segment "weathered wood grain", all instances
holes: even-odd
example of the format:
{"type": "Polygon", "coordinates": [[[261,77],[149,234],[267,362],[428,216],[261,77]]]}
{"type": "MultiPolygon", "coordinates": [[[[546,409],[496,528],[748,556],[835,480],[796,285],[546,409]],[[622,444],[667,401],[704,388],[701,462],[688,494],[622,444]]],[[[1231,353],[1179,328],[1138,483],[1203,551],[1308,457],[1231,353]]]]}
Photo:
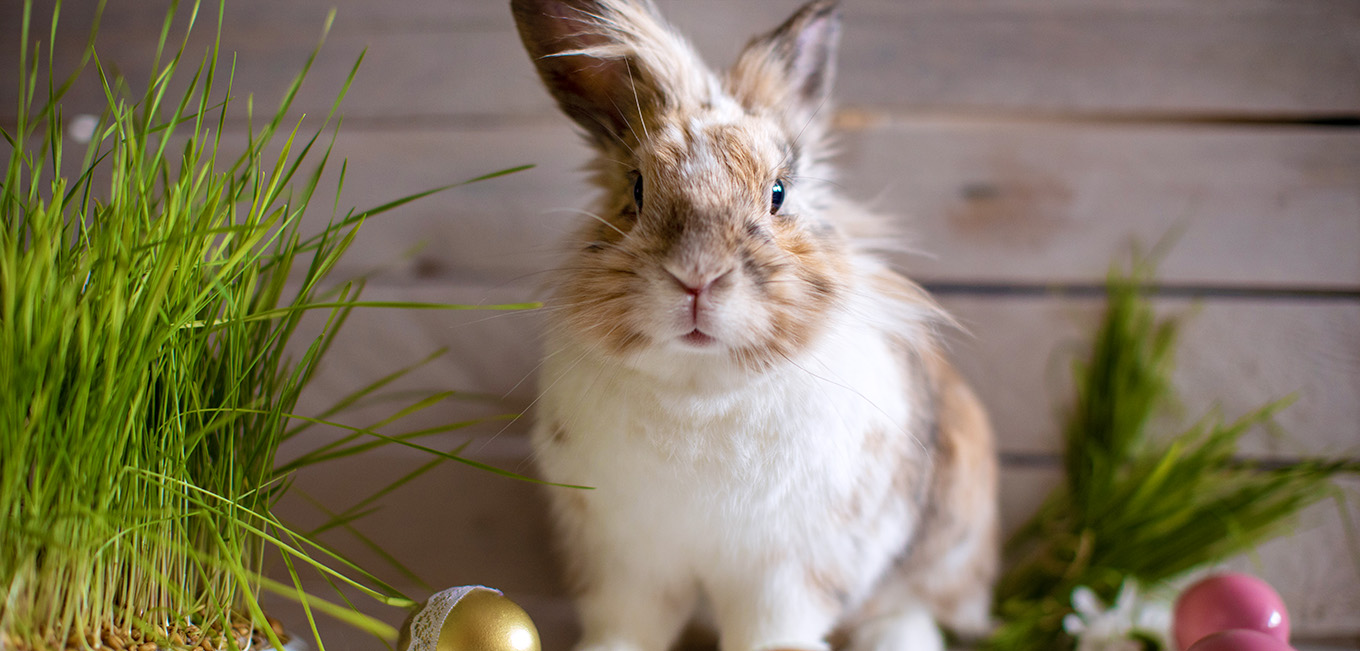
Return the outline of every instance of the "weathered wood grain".
{"type": "MultiPolygon", "coordinates": [[[[1360,130],[1216,128],[924,121],[873,125],[841,134],[837,181],[846,193],[890,217],[912,254],[895,256],[894,262],[919,281],[950,285],[1067,285],[1101,283],[1112,261],[1167,240],[1159,274],[1165,283],[1230,289],[1299,290],[1350,293],[1360,292],[1360,130]]],[[[499,283],[541,277],[559,264],[560,243],[586,218],[579,214],[596,196],[579,171],[590,154],[562,119],[557,125],[380,131],[342,129],[327,176],[306,220],[311,232],[329,223],[341,158],[349,165],[339,211],[369,209],[398,197],[531,163],[534,169],[445,191],[370,220],[343,262],[342,274],[372,273],[385,282],[403,284],[422,281],[499,283]]],[[[224,152],[239,148],[246,134],[233,129],[224,140],[224,152]]]]}
{"type": "MultiPolygon", "coordinates": [[[[1145,249],[1165,238],[1172,238],[1160,271],[1167,282],[1238,287],[1359,289],[1360,285],[1360,131],[1343,130],[1044,125],[1039,124],[928,122],[874,125],[842,134],[838,180],[846,193],[897,219],[905,241],[919,253],[898,260],[913,277],[930,282],[1059,284],[1100,282],[1111,264],[1140,243],[1145,249]]],[[[521,164],[536,163],[537,169],[448,191],[381,217],[363,231],[346,264],[363,268],[386,266],[389,276],[404,282],[433,277],[511,279],[553,268],[558,244],[584,218],[572,211],[587,206],[594,194],[577,170],[589,154],[563,121],[558,124],[527,127],[343,133],[335,151],[349,161],[349,176],[340,206],[369,207],[398,196],[521,164]],[[423,242],[426,248],[403,261],[401,255],[423,242]]]]}
{"type": "MultiPolygon", "coordinates": [[[[1174,379],[1182,409],[1157,430],[1170,436],[1216,407],[1228,421],[1238,418],[1268,403],[1294,395],[1298,400],[1278,415],[1279,437],[1263,430],[1245,436],[1242,447],[1249,454],[1289,458],[1314,455],[1356,456],[1360,451],[1360,376],[1354,364],[1360,338],[1360,302],[1334,302],[1235,300],[1162,300],[1154,302],[1163,315],[1180,315],[1183,324],[1174,379]]],[[[954,339],[954,354],[967,377],[971,378],[995,419],[1002,449],[1017,454],[1058,451],[1062,416],[1072,399],[1071,362],[1085,355],[1104,303],[1098,300],[1056,298],[997,298],[952,296],[941,301],[971,333],[954,339]]]]}
{"type": "MultiPolygon", "coordinates": [[[[1208,289],[1205,299],[1158,298],[1162,313],[1188,313],[1176,381],[1185,396],[1183,423],[1216,405],[1230,418],[1295,391],[1299,401],[1279,416],[1281,438],[1254,432],[1245,451],[1266,459],[1360,456],[1360,132],[1346,128],[1267,126],[1292,121],[1354,122],[1360,111],[1360,4],[1348,0],[848,0],[840,77],[841,185],[895,216],[919,254],[898,261],[917,278],[954,290],[943,299],[970,332],[951,336],[951,349],[993,412],[1007,457],[1003,509],[1010,527],[1030,513],[1054,482],[1059,414],[1069,395],[1068,360],[1082,349],[1100,310],[1095,297],[1035,294],[1036,286],[1096,284],[1130,246],[1180,232],[1159,269],[1167,282],[1208,289]]],[[[368,52],[345,109],[346,125],[336,152],[350,162],[342,206],[366,206],[510,166],[537,162],[535,170],[442,193],[366,224],[341,273],[375,272],[369,299],[492,303],[524,300],[553,265],[553,250],[588,198],[574,169],[587,156],[538,84],[501,0],[230,0],[222,33],[224,50],[237,53],[232,127],[239,135],[249,95],[257,116],[270,112],[318,39],[329,7],[338,7],[334,28],[295,107],[312,122],[327,111],[356,58],[368,52]]],[[[549,555],[539,490],[447,464],[391,496],[360,528],[437,587],[481,581],[507,589],[539,619],[550,651],[564,651],[576,628],[549,555]]],[[[443,402],[397,423],[396,431],[525,409],[532,400],[541,313],[411,312],[357,311],[302,407],[308,413],[443,346],[450,350],[400,383],[402,391],[459,389],[473,395],[443,402]]],[[[1344,517],[1328,504],[1307,513],[1303,533],[1265,547],[1253,567],[1279,586],[1292,607],[1299,636],[1353,638],[1360,629],[1360,573],[1345,522],[1356,522],[1360,485],[1349,482],[1344,517]]],[[[800,0],[657,0],[711,61],[725,64],[751,34],[778,23],[800,0]]],[[[104,64],[144,82],[166,0],[110,3],[99,44],[104,64]]],[[[342,508],[425,460],[414,453],[396,450],[304,472],[297,487],[342,508]]],[[[475,457],[526,471],[523,421],[493,420],[471,429],[475,457]]],[[[0,2],[0,127],[14,116],[19,2],[0,2]]],[[[67,2],[61,39],[78,45],[87,27],[91,2],[67,2]]],[[[72,90],[65,114],[99,110],[103,92],[90,80],[72,90]]],[[[332,650],[378,648],[340,626],[326,641],[332,650]]],[[[296,492],[281,509],[308,524],[321,521],[296,492]]],[[[369,405],[344,416],[352,424],[371,424],[392,409],[369,405]]],[[[371,567],[383,567],[381,559],[344,537],[332,539],[371,567]]],[[[192,39],[186,56],[196,62],[209,42],[211,28],[192,39]]],[[[466,437],[450,433],[424,442],[448,450],[466,437]]],[[[319,429],[288,446],[289,455],[326,436],[319,429]]],[[[67,48],[58,58],[57,71],[71,67],[79,50],[67,48]]]]}
{"type": "MultiPolygon", "coordinates": [[[[1158,310],[1184,318],[1175,379],[1183,407],[1158,430],[1172,435],[1216,406],[1226,419],[1236,419],[1267,403],[1296,394],[1298,400],[1277,416],[1279,435],[1260,430],[1245,437],[1243,452],[1268,459],[1323,455],[1360,458],[1360,301],[1225,299],[1157,299],[1158,310]]],[[[464,313],[361,310],[353,314],[304,408],[319,409],[339,397],[445,346],[450,352],[413,375],[408,388],[463,391],[503,398],[500,403],[450,403],[411,418],[409,428],[456,420],[470,414],[524,411],[535,396],[533,377],[541,352],[537,338],[544,312],[464,313]]],[[[1060,448],[1061,412],[1071,403],[1070,363],[1085,353],[1103,303],[1093,298],[945,296],[942,301],[968,332],[951,335],[951,352],[993,415],[1002,451],[1018,456],[1055,455],[1060,448]]],[[[425,283],[409,287],[372,287],[367,295],[374,300],[489,303],[524,298],[530,291],[522,286],[462,287],[425,283]]],[[[507,427],[498,421],[481,430],[493,433],[507,427]]],[[[512,433],[524,430],[521,423],[508,427],[512,433]]]]}
{"type": "Polygon", "coordinates": [[[1350,242],[1360,242],[1360,144],[1355,131],[1265,129],[920,123],[851,132],[843,141],[843,182],[854,196],[879,196],[881,208],[910,216],[905,226],[929,257],[908,263],[915,274],[939,279],[1003,277],[1040,283],[1090,278],[1135,243],[1147,248],[1166,237],[1172,239],[1161,271],[1169,280],[1222,285],[1354,287],[1360,278],[1360,254],[1350,242]]]}
{"type": "MultiPolygon", "coordinates": [[[[506,23],[509,3],[501,0],[394,0],[377,4],[366,0],[297,0],[281,4],[268,0],[231,0],[225,17],[232,30],[271,25],[293,26],[320,21],[333,7],[339,19],[336,28],[358,31],[498,29],[506,23]]],[[[1114,12],[1238,16],[1285,14],[1303,16],[1360,17],[1360,12],[1350,0],[1296,0],[1283,8],[1278,0],[971,0],[965,3],[948,0],[844,0],[845,9],[855,15],[871,16],[935,14],[945,13],[964,16],[1018,12],[1058,14],[1079,12],[1094,13],[1114,12]]],[[[756,25],[777,20],[800,5],[802,0],[747,0],[738,4],[725,0],[652,0],[671,21],[680,24],[720,12],[733,17],[733,21],[756,25]]],[[[124,28],[149,22],[158,24],[170,2],[166,0],[146,0],[112,8],[104,14],[104,26],[124,28]]],[[[63,22],[76,28],[90,25],[91,3],[67,2],[63,22]]],[[[24,2],[14,2],[0,8],[0,21],[18,21],[24,2]]],[[[44,17],[49,14],[54,0],[34,0],[35,14],[44,17]]],[[[216,2],[203,2],[203,13],[212,17],[216,15],[216,2]]]]}
{"type": "MultiPolygon", "coordinates": [[[[544,636],[545,650],[565,651],[576,633],[573,617],[557,577],[556,561],[549,552],[549,532],[541,488],[468,469],[447,466],[413,481],[381,502],[382,510],[359,522],[356,527],[414,570],[434,588],[481,583],[498,586],[525,606],[536,619],[544,636]]],[[[1305,512],[1295,534],[1264,545],[1255,556],[1236,559],[1226,567],[1257,573],[1277,587],[1290,607],[1296,638],[1345,635],[1360,627],[1360,597],[1351,588],[1360,577],[1356,564],[1328,564],[1318,560],[1336,554],[1346,534],[1333,502],[1325,502],[1305,512]]],[[[344,508],[425,461],[420,455],[393,451],[299,475],[296,489],[317,497],[332,509],[344,508]]],[[[1023,521],[1060,479],[1056,468],[1008,467],[1002,474],[1002,505],[1008,531],[1023,521]]],[[[503,441],[482,452],[477,458],[504,466],[520,466],[526,451],[520,442],[503,441]]],[[[382,567],[382,561],[342,531],[326,537],[335,547],[365,562],[365,567],[382,567]]],[[[309,505],[293,496],[279,510],[304,525],[314,526],[325,520],[309,505]]],[[[420,597],[428,592],[391,571],[379,573],[400,588],[420,597]]],[[[340,649],[372,648],[332,625],[340,649]]],[[[360,601],[362,607],[397,624],[403,613],[360,601]]],[[[1355,500],[1360,497],[1360,483],[1346,483],[1350,517],[1360,516],[1355,500]]],[[[324,584],[314,581],[309,584],[324,591],[324,584]]]]}
{"type": "MultiPolygon", "coordinates": [[[[922,3],[878,1],[846,4],[846,37],[842,50],[838,98],[843,105],[878,111],[909,111],[1172,117],[1181,115],[1285,117],[1360,114],[1360,47],[1351,36],[1360,20],[1353,6],[1334,2],[1251,3],[1241,6],[1179,2],[922,3]]],[[[471,1],[456,3],[342,4],[334,33],[313,75],[320,84],[343,79],[361,48],[369,47],[369,58],[347,109],[349,116],[393,123],[445,120],[453,116],[508,117],[538,115],[551,110],[516,39],[504,3],[471,1]]],[[[238,89],[275,99],[312,48],[330,2],[230,2],[223,36],[225,49],[239,53],[238,89]]],[[[664,8],[715,64],[724,65],[751,35],[772,27],[798,3],[788,0],[745,3],[669,2],[664,8]]],[[[143,79],[160,20],[154,4],[149,8],[111,9],[100,41],[103,59],[143,79]]],[[[329,93],[307,91],[300,99],[299,109],[314,113],[329,108],[329,93]]],[[[0,88],[14,88],[13,50],[0,57],[0,88]]],[[[74,92],[72,108],[98,101],[98,88],[92,85],[74,92]]],[[[69,33],[79,34],[82,9],[68,8],[69,33]]],[[[12,35],[17,18],[12,12],[4,21],[12,35]]],[[[6,115],[13,102],[0,95],[6,115]]]]}

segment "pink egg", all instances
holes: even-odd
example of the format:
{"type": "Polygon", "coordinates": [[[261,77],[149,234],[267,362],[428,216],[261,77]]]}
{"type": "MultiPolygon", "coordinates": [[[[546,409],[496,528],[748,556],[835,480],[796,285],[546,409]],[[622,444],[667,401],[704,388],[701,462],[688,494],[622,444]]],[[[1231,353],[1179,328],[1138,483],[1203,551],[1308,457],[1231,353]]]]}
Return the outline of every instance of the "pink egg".
{"type": "Polygon", "coordinates": [[[1203,638],[1190,647],[1187,651],[1294,651],[1293,647],[1278,639],[1270,634],[1250,629],[1233,629],[1215,633],[1203,638]]]}
{"type": "Polygon", "coordinates": [[[1187,650],[1200,639],[1215,633],[1232,629],[1249,629],[1266,634],[1283,644],[1288,644],[1290,628],[1289,617],[1282,599],[1269,584],[1251,575],[1234,573],[1210,576],[1196,583],[1182,593],[1175,606],[1173,626],[1176,643],[1180,649],[1187,650]]]}

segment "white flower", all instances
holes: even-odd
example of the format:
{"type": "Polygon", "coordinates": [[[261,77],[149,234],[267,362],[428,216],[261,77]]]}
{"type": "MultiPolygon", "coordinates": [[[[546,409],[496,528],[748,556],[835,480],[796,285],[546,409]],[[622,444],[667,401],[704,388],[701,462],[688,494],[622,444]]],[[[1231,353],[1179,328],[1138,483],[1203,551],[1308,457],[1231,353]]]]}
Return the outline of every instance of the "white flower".
{"type": "Polygon", "coordinates": [[[1169,649],[1169,634],[1171,622],[1171,610],[1168,603],[1156,599],[1140,598],[1137,582],[1128,578],[1123,584],[1113,606],[1107,608],[1089,587],[1079,586],[1072,593],[1072,603],[1075,613],[1067,615],[1063,621],[1064,630],[1077,640],[1076,651],[1147,651],[1149,642],[1156,643],[1155,649],[1169,649]]]}

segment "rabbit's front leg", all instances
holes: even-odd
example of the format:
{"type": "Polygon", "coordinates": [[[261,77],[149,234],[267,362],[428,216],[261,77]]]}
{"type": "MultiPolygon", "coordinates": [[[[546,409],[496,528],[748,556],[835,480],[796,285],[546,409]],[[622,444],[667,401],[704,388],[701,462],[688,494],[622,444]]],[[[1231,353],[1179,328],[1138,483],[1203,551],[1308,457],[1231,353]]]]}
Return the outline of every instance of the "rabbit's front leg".
{"type": "Polygon", "coordinates": [[[946,647],[942,634],[930,612],[923,605],[912,608],[905,608],[897,614],[885,616],[864,623],[852,632],[852,640],[849,647],[850,651],[944,651],[946,647]]]}
{"type": "Polygon", "coordinates": [[[685,584],[657,576],[655,565],[644,566],[622,554],[599,559],[576,600],[584,633],[576,651],[666,651],[693,614],[697,594],[693,588],[686,588],[685,584]]]}
{"type": "Polygon", "coordinates": [[[818,585],[815,574],[795,562],[743,576],[728,576],[709,588],[723,651],[822,651],[831,649],[825,641],[843,610],[839,596],[818,585]]]}

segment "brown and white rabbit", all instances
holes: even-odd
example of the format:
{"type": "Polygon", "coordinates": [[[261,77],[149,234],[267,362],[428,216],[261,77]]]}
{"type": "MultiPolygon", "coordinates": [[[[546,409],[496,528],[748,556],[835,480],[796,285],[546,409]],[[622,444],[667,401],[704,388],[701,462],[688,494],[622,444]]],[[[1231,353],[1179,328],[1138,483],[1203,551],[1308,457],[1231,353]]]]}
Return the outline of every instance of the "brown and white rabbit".
{"type": "Polygon", "coordinates": [[[598,154],[591,169],[605,196],[575,238],[556,287],[532,443],[541,473],[549,481],[592,486],[594,490],[553,489],[551,497],[559,541],[567,559],[585,634],[578,649],[594,651],[662,651],[698,611],[712,619],[724,651],[825,648],[836,630],[858,651],[942,650],[940,624],[969,633],[985,629],[997,563],[996,465],[987,418],[975,397],[942,355],[934,333],[947,320],[926,294],[865,250],[864,238],[877,235],[877,218],[836,194],[826,159],[827,101],[840,26],[836,2],[816,0],[771,32],[752,40],[726,75],[714,74],[645,0],[511,0],[519,31],[539,74],[563,111],[580,125],[598,154]]]}

